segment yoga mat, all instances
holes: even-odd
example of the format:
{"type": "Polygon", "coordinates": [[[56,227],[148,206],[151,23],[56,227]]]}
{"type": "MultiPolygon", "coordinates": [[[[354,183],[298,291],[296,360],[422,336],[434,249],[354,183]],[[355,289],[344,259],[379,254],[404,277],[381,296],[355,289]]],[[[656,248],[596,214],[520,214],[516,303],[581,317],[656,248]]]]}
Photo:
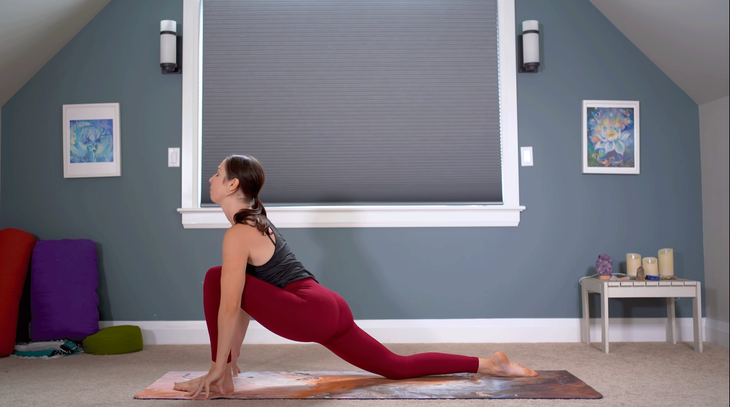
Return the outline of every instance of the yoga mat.
{"type": "MultiPolygon", "coordinates": [[[[243,372],[234,378],[234,392],[226,396],[213,392],[209,398],[248,399],[601,399],[602,395],[567,371],[538,371],[538,376],[522,378],[503,378],[463,373],[450,375],[431,376],[402,380],[390,380],[367,372],[349,371],[248,372],[243,372]]],[[[186,381],[207,374],[202,371],[171,371],[136,395],[134,399],[190,399],[185,392],[173,390],[174,382],[186,381]]]]}

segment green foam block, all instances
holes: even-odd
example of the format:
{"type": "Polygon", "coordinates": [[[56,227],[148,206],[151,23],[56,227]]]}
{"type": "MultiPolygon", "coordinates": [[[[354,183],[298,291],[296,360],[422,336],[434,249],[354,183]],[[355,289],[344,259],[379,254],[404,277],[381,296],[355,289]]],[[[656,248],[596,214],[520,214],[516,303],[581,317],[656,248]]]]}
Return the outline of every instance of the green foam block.
{"type": "Polygon", "coordinates": [[[108,355],[130,353],[143,350],[143,342],[141,330],[138,326],[126,325],[121,325],[101,329],[95,334],[88,336],[81,342],[85,353],[100,355],[108,355]]]}

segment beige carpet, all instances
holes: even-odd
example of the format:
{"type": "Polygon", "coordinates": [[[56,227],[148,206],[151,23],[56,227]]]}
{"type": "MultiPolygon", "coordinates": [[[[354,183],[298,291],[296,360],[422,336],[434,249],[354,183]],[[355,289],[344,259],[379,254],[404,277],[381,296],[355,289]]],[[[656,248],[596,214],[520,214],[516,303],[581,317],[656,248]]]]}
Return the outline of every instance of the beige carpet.
{"type": "MultiPolygon", "coordinates": [[[[190,405],[231,406],[235,405],[258,406],[305,406],[309,407],[364,406],[392,407],[417,405],[473,407],[482,406],[629,406],[729,406],[729,355],[727,349],[705,343],[705,353],[693,352],[691,343],[672,345],[665,343],[611,343],[611,354],[605,355],[599,349],[599,344],[558,343],[553,344],[393,344],[387,347],[398,353],[443,352],[482,356],[501,349],[511,358],[535,370],[568,370],[605,396],[598,400],[300,400],[214,400],[205,402],[166,400],[134,400],[133,396],[169,371],[186,370],[207,370],[210,366],[208,346],[198,345],[171,345],[147,346],[144,351],[132,354],[111,356],[76,355],[50,360],[26,359],[7,357],[0,359],[0,406],[186,406],[190,405]]],[[[241,361],[243,371],[304,370],[354,370],[351,366],[318,345],[243,345],[241,361]]]]}

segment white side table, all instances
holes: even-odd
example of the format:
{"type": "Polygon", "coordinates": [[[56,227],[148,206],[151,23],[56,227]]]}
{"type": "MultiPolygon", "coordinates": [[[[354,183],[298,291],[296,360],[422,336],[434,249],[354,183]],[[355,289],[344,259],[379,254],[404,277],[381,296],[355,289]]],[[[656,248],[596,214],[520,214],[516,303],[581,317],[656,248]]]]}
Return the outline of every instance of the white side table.
{"type": "Polygon", "coordinates": [[[667,298],[667,325],[666,332],[667,342],[677,344],[677,335],[675,321],[675,297],[693,297],[694,351],[702,352],[703,341],[701,327],[702,314],[701,309],[701,282],[681,279],[654,281],[617,281],[603,280],[594,277],[581,279],[582,303],[582,325],[581,334],[583,343],[590,344],[589,315],[589,293],[596,293],[600,295],[603,351],[609,354],[608,330],[609,326],[608,303],[608,298],[667,298]]]}

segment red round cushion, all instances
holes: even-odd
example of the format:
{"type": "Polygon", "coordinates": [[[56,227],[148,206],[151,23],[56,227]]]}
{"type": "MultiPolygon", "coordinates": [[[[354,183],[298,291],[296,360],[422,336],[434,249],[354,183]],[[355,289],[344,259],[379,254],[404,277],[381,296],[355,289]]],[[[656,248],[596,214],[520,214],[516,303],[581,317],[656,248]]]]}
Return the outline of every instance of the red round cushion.
{"type": "Polygon", "coordinates": [[[0,230],[0,357],[7,356],[13,353],[18,319],[19,306],[29,266],[31,255],[37,239],[29,233],[18,229],[7,228],[0,230]]]}

